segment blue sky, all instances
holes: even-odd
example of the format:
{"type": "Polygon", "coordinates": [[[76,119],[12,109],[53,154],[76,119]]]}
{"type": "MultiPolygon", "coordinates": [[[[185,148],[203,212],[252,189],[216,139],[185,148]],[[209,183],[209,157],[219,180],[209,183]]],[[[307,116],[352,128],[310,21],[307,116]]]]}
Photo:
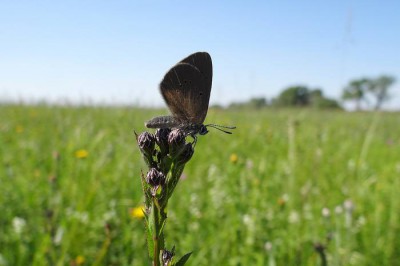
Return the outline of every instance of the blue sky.
{"type": "Polygon", "coordinates": [[[163,106],[163,102],[158,90],[158,85],[166,71],[182,58],[196,51],[208,51],[212,56],[214,67],[214,76],[211,103],[227,104],[233,101],[243,101],[253,97],[274,97],[286,86],[300,84],[323,89],[327,96],[339,97],[343,88],[350,79],[366,76],[375,77],[384,74],[392,75],[399,80],[392,88],[393,99],[387,106],[400,108],[400,1],[290,1],[0,1],[0,100],[33,100],[120,103],[133,103],[142,105],[163,106]]]}

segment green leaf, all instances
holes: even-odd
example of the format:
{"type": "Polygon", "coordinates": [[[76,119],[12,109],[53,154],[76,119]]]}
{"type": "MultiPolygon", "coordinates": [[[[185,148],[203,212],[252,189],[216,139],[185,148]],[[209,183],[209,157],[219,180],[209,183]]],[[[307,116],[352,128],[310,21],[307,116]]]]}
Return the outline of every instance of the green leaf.
{"type": "Polygon", "coordinates": [[[153,235],[150,229],[151,227],[150,228],[147,224],[146,226],[147,240],[147,244],[149,256],[152,260],[153,258],[154,248],[154,244],[153,235]]]}
{"type": "Polygon", "coordinates": [[[181,266],[185,265],[185,264],[191,255],[193,253],[191,252],[189,253],[188,253],[181,257],[177,263],[176,262],[175,266],[181,266]]]}
{"type": "Polygon", "coordinates": [[[158,238],[158,241],[160,250],[166,249],[165,248],[165,244],[164,233],[162,232],[160,232],[160,234],[158,238]]]}
{"type": "Polygon", "coordinates": [[[147,220],[146,218],[146,226],[147,240],[148,252],[151,259],[153,259],[154,251],[154,240],[153,236],[155,233],[155,231],[153,227],[154,225],[154,213],[153,215],[154,209],[155,209],[153,205],[151,208],[151,212],[148,218],[147,220]]]}

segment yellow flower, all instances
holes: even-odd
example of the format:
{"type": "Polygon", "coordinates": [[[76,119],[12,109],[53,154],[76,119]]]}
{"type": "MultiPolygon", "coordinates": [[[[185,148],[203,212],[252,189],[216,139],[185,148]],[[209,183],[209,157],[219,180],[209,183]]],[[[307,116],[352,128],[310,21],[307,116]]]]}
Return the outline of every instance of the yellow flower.
{"type": "Polygon", "coordinates": [[[237,164],[238,158],[237,154],[233,153],[232,155],[231,153],[230,160],[231,162],[235,164],[236,162],[237,164]]]}
{"type": "Polygon", "coordinates": [[[35,177],[39,177],[41,174],[40,170],[39,169],[35,169],[34,172],[33,171],[35,177]]]}
{"type": "Polygon", "coordinates": [[[143,209],[144,211],[144,206],[141,206],[133,208],[130,210],[130,216],[133,218],[138,218],[140,219],[144,217],[145,215],[143,209]]]}
{"type": "Polygon", "coordinates": [[[36,117],[37,116],[37,112],[33,110],[32,109],[29,113],[30,117],[36,117]]]}
{"type": "Polygon", "coordinates": [[[79,149],[81,150],[77,150],[75,153],[75,157],[79,159],[82,159],[88,157],[89,154],[87,150],[83,149],[79,149]]]}
{"type": "Polygon", "coordinates": [[[85,257],[81,255],[78,255],[75,260],[76,265],[82,265],[85,261],[85,257]]]}
{"type": "Polygon", "coordinates": [[[21,133],[25,130],[24,129],[21,125],[17,125],[15,129],[16,133],[21,133]]]}

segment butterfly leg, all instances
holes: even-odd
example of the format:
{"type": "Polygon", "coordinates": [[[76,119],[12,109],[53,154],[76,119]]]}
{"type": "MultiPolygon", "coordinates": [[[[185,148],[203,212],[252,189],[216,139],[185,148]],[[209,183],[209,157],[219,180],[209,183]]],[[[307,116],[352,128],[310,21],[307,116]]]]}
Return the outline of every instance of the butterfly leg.
{"type": "Polygon", "coordinates": [[[194,149],[197,142],[197,136],[194,134],[190,134],[190,135],[193,139],[192,145],[194,149]]]}

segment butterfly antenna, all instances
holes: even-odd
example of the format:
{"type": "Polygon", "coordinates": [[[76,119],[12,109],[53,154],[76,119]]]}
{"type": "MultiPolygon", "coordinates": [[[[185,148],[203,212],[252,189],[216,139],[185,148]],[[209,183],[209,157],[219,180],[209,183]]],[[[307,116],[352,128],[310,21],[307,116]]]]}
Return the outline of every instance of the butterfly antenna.
{"type": "Polygon", "coordinates": [[[218,128],[216,127],[221,128],[232,129],[236,129],[236,126],[228,126],[213,124],[209,124],[205,126],[210,126],[214,128],[218,128]]]}
{"type": "Polygon", "coordinates": [[[233,126],[225,126],[213,124],[207,124],[209,125],[205,125],[213,128],[214,128],[227,134],[232,134],[232,132],[225,130],[223,130],[226,129],[234,129],[237,127],[233,126]],[[221,129],[223,128],[224,128],[224,129],[221,129]]]}

